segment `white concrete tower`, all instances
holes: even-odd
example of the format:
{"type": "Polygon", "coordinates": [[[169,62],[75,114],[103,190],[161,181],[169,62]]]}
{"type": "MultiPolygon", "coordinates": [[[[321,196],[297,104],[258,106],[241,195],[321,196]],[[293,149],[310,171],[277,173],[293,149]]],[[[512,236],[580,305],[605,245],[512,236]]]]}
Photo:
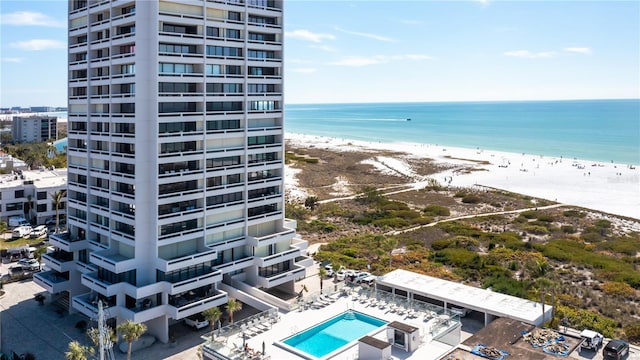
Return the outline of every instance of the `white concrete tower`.
{"type": "Polygon", "coordinates": [[[95,319],[98,299],[104,301],[112,325],[128,319],[147,324],[150,332],[164,342],[168,341],[168,327],[174,322],[211,307],[225,304],[234,285],[243,282],[257,288],[274,288],[293,293],[293,281],[305,275],[305,268],[313,263],[306,255],[307,243],[295,234],[295,223],[284,219],[283,41],[282,0],[73,0],[69,2],[68,157],[68,231],[50,238],[57,251],[43,257],[50,270],[37,275],[35,280],[52,294],[52,298],[95,319]]]}

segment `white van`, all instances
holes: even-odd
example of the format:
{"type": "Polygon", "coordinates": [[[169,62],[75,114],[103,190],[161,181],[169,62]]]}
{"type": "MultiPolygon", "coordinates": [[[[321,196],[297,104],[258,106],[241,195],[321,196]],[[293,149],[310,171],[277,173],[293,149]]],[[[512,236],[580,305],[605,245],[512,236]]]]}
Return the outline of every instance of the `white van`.
{"type": "Polygon", "coordinates": [[[8,226],[12,228],[22,226],[30,225],[28,221],[23,217],[13,216],[15,217],[10,217],[8,221],[8,226]]]}
{"type": "Polygon", "coordinates": [[[12,233],[12,239],[18,239],[30,236],[32,232],[32,228],[29,226],[20,226],[16,228],[15,228],[12,233]]]}
{"type": "Polygon", "coordinates": [[[45,225],[39,225],[33,229],[30,235],[31,238],[38,238],[46,236],[48,232],[47,226],[45,225]]]}

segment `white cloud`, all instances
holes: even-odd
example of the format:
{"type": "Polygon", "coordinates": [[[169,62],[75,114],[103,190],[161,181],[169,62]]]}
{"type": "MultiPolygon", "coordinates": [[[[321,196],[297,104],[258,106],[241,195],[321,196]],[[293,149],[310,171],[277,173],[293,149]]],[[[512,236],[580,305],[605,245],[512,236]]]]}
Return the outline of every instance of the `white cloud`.
{"type": "Polygon", "coordinates": [[[388,42],[392,42],[395,41],[391,38],[374,34],[369,33],[357,32],[347,30],[336,27],[335,29],[341,32],[352,35],[369,38],[381,41],[388,42]]]}
{"type": "Polygon", "coordinates": [[[415,54],[407,54],[405,55],[395,55],[391,56],[383,55],[375,55],[370,57],[354,56],[346,57],[338,61],[328,63],[331,65],[343,66],[358,67],[387,63],[392,61],[413,60],[428,60],[433,58],[427,55],[415,54]]]}
{"type": "Polygon", "coordinates": [[[308,47],[322,50],[328,52],[336,52],[337,50],[333,47],[326,45],[311,45],[308,47]]]}
{"type": "Polygon", "coordinates": [[[2,58],[1,61],[3,62],[16,63],[20,63],[24,60],[21,58],[13,58],[7,57],[9,58],[2,58]]]}
{"type": "Polygon", "coordinates": [[[490,2],[489,0],[474,0],[474,1],[479,3],[483,6],[488,6],[490,2]]]}
{"type": "Polygon", "coordinates": [[[36,26],[57,27],[61,28],[66,27],[66,23],[55,19],[41,13],[25,11],[20,11],[12,13],[0,15],[0,23],[4,25],[27,26],[36,26]]]}
{"type": "Polygon", "coordinates": [[[300,30],[296,30],[289,32],[285,32],[285,36],[291,38],[309,41],[316,43],[320,43],[324,40],[334,40],[336,36],[329,34],[313,33],[307,30],[303,29],[298,29],[300,30]]]}
{"type": "Polygon", "coordinates": [[[553,57],[557,54],[556,53],[552,51],[542,52],[531,52],[528,50],[514,50],[505,52],[504,53],[505,56],[525,58],[549,58],[553,57]]]}
{"type": "Polygon", "coordinates": [[[588,55],[589,55],[592,53],[591,49],[586,47],[568,47],[563,49],[565,50],[563,51],[577,53],[588,55]]]}
{"type": "Polygon", "coordinates": [[[11,47],[28,51],[37,51],[53,49],[66,49],[66,43],[61,41],[56,40],[42,39],[33,39],[33,40],[14,42],[10,44],[11,47]]]}
{"type": "Polygon", "coordinates": [[[313,73],[317,72],[318,69],[314,68],[295,68],[290,70],[293,72],[300,73],[313,73]]]}

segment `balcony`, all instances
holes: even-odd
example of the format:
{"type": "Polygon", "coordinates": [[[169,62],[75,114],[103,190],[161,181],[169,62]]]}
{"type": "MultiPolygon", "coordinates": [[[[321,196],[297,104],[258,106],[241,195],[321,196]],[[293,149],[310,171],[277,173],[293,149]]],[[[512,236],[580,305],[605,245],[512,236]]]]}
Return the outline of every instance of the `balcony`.
{"type": "Polygon", "coordinates": [[[50,293],[53,294],[68,290],[70,282],[69,279],[69,273],[67,272],[61,273],[54,270],[50,270],[52,271],[39,272],[35,274],[33,278],[34,282],[42,287],[50,293]]]}
{"type": "Polygon", "coordinates": [[[166,260],[158,258],[156,266],[161,271],[165,272],[169,272],[173,271],[190,266],[214,260],[218,257],[218,251],[209,249],[208,250],[189,255],[166,260]]]}
{"type": "Polygon", "coordinates": [[[136,268],[135,259],[126,257],[120,254],[116,253],[112,253],[108,250],[104,251],[91,252],[90,256],[90,262],[98,266],[114,273],[120,273],[136,268]]]}
{"type": "Polygon", "coordinates": [[[75,264],[72,253],[60,250],[49,253],[42,254],[42,259],[47,267],[58,272],[67,272],[71,270],[75,269],[75,264]]]}
{"type": "Polygon", "coordinates": [[[261,246],[265,246],[286,241],[293,239],[296,234],[294,229],[289,229],[285,228],[285,229],[277,233],[264,236],[247,236],[247,244],[256,247],[261,246]]]}
{"type": "Polygon", "coordinates": [[[69,232],[63,232],[65,233],[52,234],[49,238],[50,245],[61,249],[68,252],[72,252],[84,249],[88,247],[88,240],[75,237],[72,237],[69,232]]]}
{"type": "Polygon", "coordinates": [[[175,319],[180,319],[195,314],[212,307],[226,304],[228,300],[227,293],[223,291],[212,288],[205,290],[208,287],[205,287],[172,296],[169,296],[169,315],[175,319]]]}
{"type": "Polygon", "coordinates": [[[223,274],[230,273],[247,268],[248,267],[253,266],[254,260],[253,262],[254,257],[248,256],[241,259],[224,263],[213,267],[216,268],[215,269],[222,272],[223,274]]]}
{"type": "Polygon", "coordinates": [[[119,293],[124,291],[125,286],[129,286],[133,287],[133,285],[126,283],[122,282],[114,284],[103,280],[98,278],[98,272],[92,272],[94,273],[82,274],[81,279],[81,283],[85,286],[98,293],[108,297],[113,296],[119,293]]]}
{"type": "Polygon", "coordinates": [[[282,284],[290,281],[294,281],[304,277],[306,274],[306,268],[294,264],[294,269],[270,276],[271,277],[264,277],[258,276],[256,286],[266,288],[271,288],[282,284]]]}
{"type": "Polygon", "coordinates": [[[72,307],[91,319],[97,319],[98,309],[98,301],[102,301],[103,307],[108,313],[109,316],[119,316],[119,314],[113,311],[117,308],[116,306],[115,297],[107,298],[91,292],[80,295],[72,297],[72,307]]]}
{"type": "Polygon", "coordinates": [[[217,270],[210,272],[206,272],[198,276],[178,282],[172,283],[169,290],[169,295],[174,295],[208,285],[223,281],[222,280],[222,271],[217,270]]]}
{"type": "Polygon", "coordinates": [[[289,260],[292,260],[299,256],[303,255],[302,254],[301,250],[297,248],[293,248],[286,251],[272,255],[264,257],[257,257],[255,262],[256,266],[261,267],[265,267],[269,266],[289,260]]]}

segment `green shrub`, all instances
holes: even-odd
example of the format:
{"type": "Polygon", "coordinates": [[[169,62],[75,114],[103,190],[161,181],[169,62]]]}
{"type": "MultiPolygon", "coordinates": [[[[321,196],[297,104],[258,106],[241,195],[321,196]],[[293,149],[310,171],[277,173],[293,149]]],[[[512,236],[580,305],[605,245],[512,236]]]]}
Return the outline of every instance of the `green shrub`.
{"type": "Polygon", "coordinates": [[[510,276],[502,273],[498,273],[485,279],[483,283],[483,287],[487,288],[491,287],[493,291],[518,297],[522,298],[526,298],[527,290],[529,283],[524,281],[519,281],[514,279],[510,276]]]}
{"type": "Polygon", "coordinates": [[[373,225],[377,227],[381,227],[400,228],[409,226],[410,224],[406,219],[398,218],[384,218],[382,219],[377,219],[372,222],[373,225]]]}
{"type": "Polygon", "coordinates": [[[432,242],[431,247],[434,250],[441,250],[446,248],[452,245],[453,243],[453,241],[449,239],[439,239],[432,242]]]}
{"type": "Polygon", "coordinates": [[[576,232],[573,226],[569,225],[562,225],[561,228],[562,232],[569,234],[572,234],[576,232]]]}
{"type": "Polygon", "coordinates": [[[434,261],[447,265],[455,266],[455,267],[463,269],[481,269],[483,265],[482,257],[475,252],[464,249],[454,248],[445,248],[445,249],[438,251],[434,254],[434,261]]]}
{"type": "Polygon", "coordinates": [[[468,194],[470,195],[467,195],[462,198],[462,202],[466,204],[476,204],[481,202],[481,198],[479,196],[472,194],[468,194]]]}
{"type": "Polygon", "coordinates": [[[575,210],[567,210],[563,212],[563,216],[568,217],[579,218],[583,218],[587,215],[585,213],[575,210]]]}
{"type": "Polygon", "coordinates": [[[528,233],[539,235],[545,235],[549,234],[549,230],[546,227],[537,225],[530,225],[523,227],[523,230],[528,233]]]}
{"type": "Polygon", "coordinates": [[[534,210],[529,210],[521,213],[520,216],[521,216],[527,219],[534,219],[538,218],[539,215],[538,211],[534,210]]]}
{"type": "Polygon", "coordinates": [[[600,315],[594,312],[587,310],[571,308],[563,305],[558,305],[556,314],[558,318],[567,318],[569,323],[572,328],[581,329],[590,329],[601,333],[606,337],[610,338],[616,335],[617,322],[613,320],[600,315]]]}
{"type": "Polygon", "coordinates": [[[450,211],[447,207],[436,205],[429,205],[422,210],[425,215],[432,216],[448,216],[450,215],[450,211]]]}

